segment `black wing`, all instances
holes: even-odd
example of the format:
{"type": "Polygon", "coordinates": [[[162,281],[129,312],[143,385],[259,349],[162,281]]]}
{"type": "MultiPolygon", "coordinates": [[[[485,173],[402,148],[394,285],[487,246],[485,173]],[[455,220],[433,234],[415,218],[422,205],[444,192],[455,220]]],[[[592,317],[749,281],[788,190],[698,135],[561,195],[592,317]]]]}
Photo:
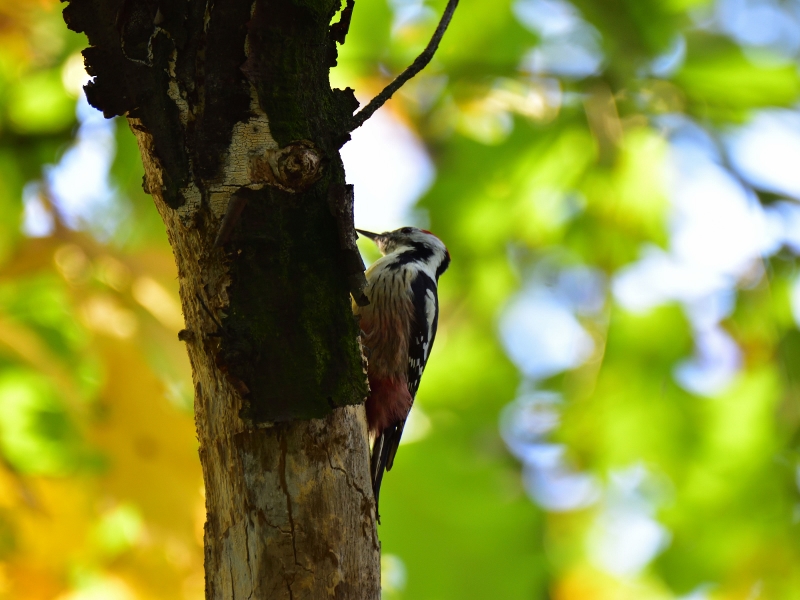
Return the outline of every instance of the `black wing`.
{"type": "Polygon", "coordinates": [[[409,342],[408,389],[413,399],[416,395],[424,369],[428,359],[436,334],[438,323],[438,297],[436,284],[427,274],[420,272],[411,284],[412,301],[414,306],[414,320],[411,325],[409,342]]]}
{"type": "MultiPolygon", "coordinates": [[[[438,297],[436,283],[427,274],[420,272],[412,282],[411,293],[414,310],[409,336],[409,360],[407,377],[408,389],[414,399],[435,338],[438,324],[438,297]]],[[[391,470],[403,431],[405,420],[386,428],[376,439],[373,448],[371,467],[374,493],[377,507],[380,487],[384,471],[391,470]]]]}

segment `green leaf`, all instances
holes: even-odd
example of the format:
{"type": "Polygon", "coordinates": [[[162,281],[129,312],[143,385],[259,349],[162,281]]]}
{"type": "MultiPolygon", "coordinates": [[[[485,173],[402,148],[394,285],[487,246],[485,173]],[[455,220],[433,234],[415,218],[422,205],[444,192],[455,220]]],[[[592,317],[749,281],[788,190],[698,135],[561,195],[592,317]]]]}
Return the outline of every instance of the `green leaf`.
{"type": "Polygon", "coordinates": [[[68,128],[75,122],[75,100],[68,95],[63,86],[59,70],[54,69],[36,73],[17,81],[11,89],[7,109],[10,124],[14,131],[23,134],[40,134],[58,132],[68,128]]]}
{"type": "Polygon", "coordinates": [[[674,80],[684,91],[689,102],[689,111],[696,115],[718,122],[726,120],[738,122],[744,119],[752,109],[770,106],[791,106],[800,97],[800,75],[793,62],[772,60],[758,64],[746,56],[740,48],[728,40],[710,35],[698,34],[689,38],[686,62],[681,70],[675,75],[674,80]]]}

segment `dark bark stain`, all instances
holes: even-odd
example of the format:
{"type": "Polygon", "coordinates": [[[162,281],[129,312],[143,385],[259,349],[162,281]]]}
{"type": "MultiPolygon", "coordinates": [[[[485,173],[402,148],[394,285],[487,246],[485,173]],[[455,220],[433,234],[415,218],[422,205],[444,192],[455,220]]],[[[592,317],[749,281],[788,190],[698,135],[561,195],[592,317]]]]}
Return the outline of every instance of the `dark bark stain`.
{"type": "Polygon", "coordinates": [[[87,72],[94,78],[85,88],[89,103],[102,111],[107,118],[124,114],[140,119],[145,129],[153,135],[157,156],[164,169],[164,199],[171,207],[176,208],[185,202],[180,191],[190,180],[189,162],[183,138],[178,109],[166,93],[169,80],[169,61],[175,47],[166,27],[173,25],[165,21],[157,28],[153,21],[155,17],[152,4],[146,0],[129,0],[123,4],[120,0],[72,0],[64,10],[64,20],[73,31],[86,33],[91,46],[83,51],[87,72]],[[115,23],[117,27],[109,27],[108,23],[115,23]]]}
{"type": "Polygon", "coordinates": [[[280,146],[284,146],[294,140],[311,139],[327,154],[332,155],[349,137],[337,139],[338,132],[345,131],[358,104],[352,89],[332,90],[328,84],[328,71],[335,63],[336,41],[337,32],[332,33],[329,24],[341,4],[335,0],[323,0],[316,2],[297,0],[256,0],[254,13],[249,25],[249,40],[251,51],[243,70],[256,89],[261,106],[270,117],[270,130],[280,146]]]}
{"type": "Polygon", "coordinates": [[[185,89],[194,88],[194,100],[196,110],[191,147],[195,148],[194,158],[197,174],[203,181],[210,181],[217,177],[222,166],[221,161],[228,149],[234,125],[238,122],[247,120],[249,116],[250,95],[249,86],[240,69],[246,58],[244,53],[247,21],[250,15],[251,3],[247,2],[227,0],[223,2],[214,2],[209,11],[209,21],[205,36],[201,38],[202,48],[198,48],[198,55],[202,60],[196,62],[202,85],[195,88],[194,80],[188,63],[192,58],[188,52],[185,56],[186,64],[186,79],[182,82],[185,89]]]}
{"type": "Polygon", "coordinates": [[[88,72],[95,78],[86,86],[87,99],[107,117],[122,115],[138,118],[154,139],[157,156],[164,170],[164,199],[170,207],[176,208],[185,203],[181,191],[192,180],[203,190],[203,183],[218,178],[235,123],[247,119],[250,99],[249,86],[240,70],[245,60],[244,45],[251,3],[243,0],[228,0],[210,5],[201,0],[156,3],[152,0],[71,0],[64,12],[65,21],[73,31],[86,33],[91,46],[83,52],[88,72]],[[167,94],[172,69],[174,71],[179,93],[188,105],[189,125],[184,129],[176,103],[167,94]],[[117,27],[106,27],[107,22],[115,23],[117,27]],[[208,10],[208,25],[203,26],[208,10]]]}

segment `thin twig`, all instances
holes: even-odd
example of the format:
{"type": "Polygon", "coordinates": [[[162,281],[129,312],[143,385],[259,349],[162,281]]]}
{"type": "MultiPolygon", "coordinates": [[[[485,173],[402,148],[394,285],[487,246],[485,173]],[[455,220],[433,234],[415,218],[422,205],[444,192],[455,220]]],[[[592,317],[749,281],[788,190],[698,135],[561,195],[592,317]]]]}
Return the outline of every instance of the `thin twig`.
{"type": "Polygon", "coordinates": [[[412,64],[361,110],[353,115],[350,132],[359,127],[368,119],[408,81],[420,72],[431,61],[448,26],[458,4],[458,0],[448,0],[448,4],[440,21],[428,45],[412,64]]]}

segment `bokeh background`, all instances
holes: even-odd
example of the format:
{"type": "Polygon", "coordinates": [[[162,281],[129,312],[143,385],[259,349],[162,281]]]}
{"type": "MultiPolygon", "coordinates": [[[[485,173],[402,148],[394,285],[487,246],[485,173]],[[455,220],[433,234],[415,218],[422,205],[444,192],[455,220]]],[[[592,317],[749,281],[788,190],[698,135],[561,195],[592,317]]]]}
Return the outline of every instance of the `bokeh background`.
{"type": "MultiPolygon", "coordinates": [[[[800,142],[800,0],[463,0],[433,64],[362,128],[343,150],[349,182],[355,184],[358,226],[379,231],[412,224],[432,229],[449,245],[454,263],[441,282],[442,313],[438,338],[395,467],[385,480],[381,507],[385,600],[501,599],[604,600],[751,600],[800,598],[800,142]]],[[[84,38],[66,30],[56,0],[0,0],[0,599],[114,600],[202,598],[203,489],[194,434],[189,366],[176,334],[182,324],[174,265],[159,217],[141,188],[142,166],[124,119],[107,121],[82,98],[84,38]]],[[[352,27],[331,80],[336,87],[352,86],[365,102],[424,47],[444,5],[439,0],[357,0],[352,27]]]]}

